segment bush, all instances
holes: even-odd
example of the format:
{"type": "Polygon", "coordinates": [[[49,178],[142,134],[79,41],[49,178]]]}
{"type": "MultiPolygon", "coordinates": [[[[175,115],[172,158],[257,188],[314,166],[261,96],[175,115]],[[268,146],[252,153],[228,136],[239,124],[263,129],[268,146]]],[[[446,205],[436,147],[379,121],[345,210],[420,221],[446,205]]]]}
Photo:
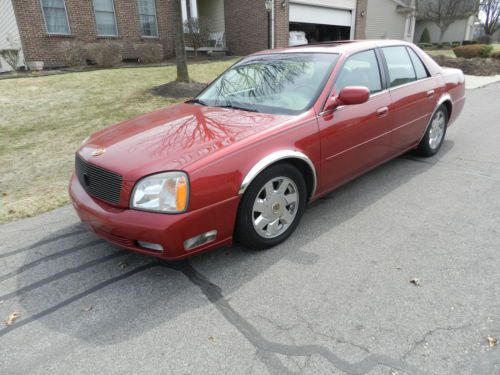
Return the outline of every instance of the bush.
{"type": "Polygon", "coordinates": [[[464,40],[462,43],[463,46],[470,45],[480,44],[477,41],[473,40],[464,40]]]}
{"type": "Polygon", "coordinates": [[[134,45],[134,50],[139,62],[145,64],[158,63],[162,61],[164,57],[163,46],[159,43],[141,43],[134,45]]]}
{"type": "Polygon", "coordinates": [[[16,70],[18,65],[19,59],[19,49],[11,48],[9,49],[4,49],[0,50],[0,55],[5,61],[12,69],[12,70],[16,70]]]}
{"type": "Polygon", "coordinates": [[[86,52],[81,42],[77,41],[65,41],[61,43],[61,50],[63,58],[65,65],[70,67],[84,65],[86,52]]]}
{"type": "Polygon", "coordinates": [[[476,39],[479,44],[486,44],[488,45],[492,43],[492,37],[489,35],[483,35],[476,38],[476,39]]]}
{"type": "Polygon", "coordinates": [[[456,57],[469,58],[474,58],[478,57],[485,58],[489,57],[494,47],[487,45],[482,45],[476,44],[474,45],[469,45],[457,47],[453,49],[456,57]]]}
{"type": "Polygon", "coordinates": [[[421,35],[419,42],[422,43],[431,43],[430,34],[430,33],[427,27],[425,27],[421,35]]]}
{"type": "Polygon", "coordinates": [[[500,51],[495,51],[497,52],[493,52],[490,56],[492,58],[498,60],[500,60],[500,51]]]}
{"type": "Polygon", "coordinates": [[[480,51],[480,57],[482,58],[486,58],[490,57],[490,56],[493,51],[493,46],[489,45],[482,45],[480,51]]]}
{"type": "Polygon", "coordinates": [[[123,56],[123,47],[121,43],[110,41],[104,41],[106,42],[92,44],[88,49],[91,58],[95,63],[98,67],[112,67],[117,65],[122,62],[123,56]]]}
{"type": "Polygon", "coordinates": [[[192,18],[184,22],[184,35],[186,46],[193,47],[195,56],[199,55],[198,54],[198,49],[201,47],[207,46],[209,38],[209,30],[207,21],[203,18],[192,18]]]}
{"type": "Polygon", "coordinates": [[[460,46],[461,46],[461,42],[457,41],[455,41],[451,43],[453,49],[454,48],[460,46]]]}

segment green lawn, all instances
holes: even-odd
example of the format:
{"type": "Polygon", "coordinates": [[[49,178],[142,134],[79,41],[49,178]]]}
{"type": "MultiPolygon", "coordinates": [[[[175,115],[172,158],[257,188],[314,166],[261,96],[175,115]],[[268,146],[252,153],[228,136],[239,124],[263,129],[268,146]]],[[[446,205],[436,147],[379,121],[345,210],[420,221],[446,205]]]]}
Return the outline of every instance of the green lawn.
{"type": "MultiPolygon", "coordinates": [[[[14,219],[36,215],[68,203],[67,185],[73,169],[74,153],[83,139],[93,132],[125,119],[175,103],[178,99],[157,97],[150,94],[148,89],[175,79],[175,66],[128,68],[103,70],[30,78],[0,79],[0,223],[14,219]]],[[[209,82],[235,61],[224,61],[189,65],[191,79],[201,82],[209,82]]]]}

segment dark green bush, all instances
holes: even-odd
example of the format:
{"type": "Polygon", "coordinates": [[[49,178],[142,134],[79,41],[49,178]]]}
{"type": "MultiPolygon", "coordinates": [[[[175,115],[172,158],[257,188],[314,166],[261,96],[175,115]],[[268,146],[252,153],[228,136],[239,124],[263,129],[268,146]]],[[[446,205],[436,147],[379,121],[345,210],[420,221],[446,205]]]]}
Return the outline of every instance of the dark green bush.
{"type": "Polygon", "coordinates": [[[489,56],[492,58],[498,60],[500,60],[500,51],[496,51],[494,52],[489,56]]]}
{"type": "Polygon", "coordinates": [[[462,43],[463,46],[470,45],[480,44],[477,41],[473,40],[464,40],[462,43]]]}
{"type": "Polygon", "coordinates": [[[421,35],[419,42],[422,43],[431,43],[430,34],[430,33],[427,27],[425,27],[421,35]]]}

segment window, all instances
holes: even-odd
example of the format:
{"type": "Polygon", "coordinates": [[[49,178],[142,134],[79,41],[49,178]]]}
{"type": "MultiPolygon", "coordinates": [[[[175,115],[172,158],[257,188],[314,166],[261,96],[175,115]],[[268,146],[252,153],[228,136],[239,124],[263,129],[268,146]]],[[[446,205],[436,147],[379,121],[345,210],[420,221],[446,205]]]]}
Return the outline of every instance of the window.
{"type": "Polygon", "coordinates": [[[139,10],[140,23],[141,27],[141,35],[147,37],[158,37],[158,32],[156,14],[155,0],[138,0],[139,10]]]}
{"type": "Polygon", "coordinates": [[[94,11],[97,28],[97,35],[102,36],[117,36],[118,34],[116,22],[114,4],[114,0],[93,0],[94,11]]]}
{"type": "Polygon", "coordinates": [[[66,8],[64,0],[41,0],[43,14],[47,33],[52,34],[70,34],[67,15],[66,8]]]}
{"type": "Polygon", "coordinates": [[[418,56],[411,48],[408,48],[408,52],[412,61],[416,73],[417,79],[423,79],[428,77],[428,74],[426,69],[420,58],[418,56]]]}
{"type": "Polygon", "coordinates": [[[394,87],[411,82],[416,81],[416,74],[410,57],[404,46],[399,46],[397,47],[388,47],[382,48],[387,64],[389,72],[390,83],[389,87],[394,87]]]}
{"type": "Polygon", "coordinates": [[[354,55],[348,58],[337,78],[336,85],[336,89],[337,93],[347,86],[362,86],[367,87],[370,91],[370,93],[375,93],[382,90],[382,86],[379,67],[374,50],[369,50],[354,55]]]}

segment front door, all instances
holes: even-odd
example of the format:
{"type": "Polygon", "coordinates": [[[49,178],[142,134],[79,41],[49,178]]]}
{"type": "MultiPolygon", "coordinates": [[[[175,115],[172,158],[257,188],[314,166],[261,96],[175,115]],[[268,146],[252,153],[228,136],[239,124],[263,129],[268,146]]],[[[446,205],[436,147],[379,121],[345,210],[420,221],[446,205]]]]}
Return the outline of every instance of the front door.
{"type": "Polygon", "coordinates": [[[366,86],[370,91],[371,95],[368,102],[359,105],[341,106],[332,112],[322,113],[318,118],[321,140],[322,165],[319,192],[325,192],[359,175],[389,158],[394,152],[394,147],[391,141],[391,133],[393,126],[392,115],[389,110],[391,102],[390,94],[384,88],[380,66],[375,50],[368,50],[353,55],[348,58],[342,68],[335,82],[334,93],[338,93],[346,86],[366,86]]]}

